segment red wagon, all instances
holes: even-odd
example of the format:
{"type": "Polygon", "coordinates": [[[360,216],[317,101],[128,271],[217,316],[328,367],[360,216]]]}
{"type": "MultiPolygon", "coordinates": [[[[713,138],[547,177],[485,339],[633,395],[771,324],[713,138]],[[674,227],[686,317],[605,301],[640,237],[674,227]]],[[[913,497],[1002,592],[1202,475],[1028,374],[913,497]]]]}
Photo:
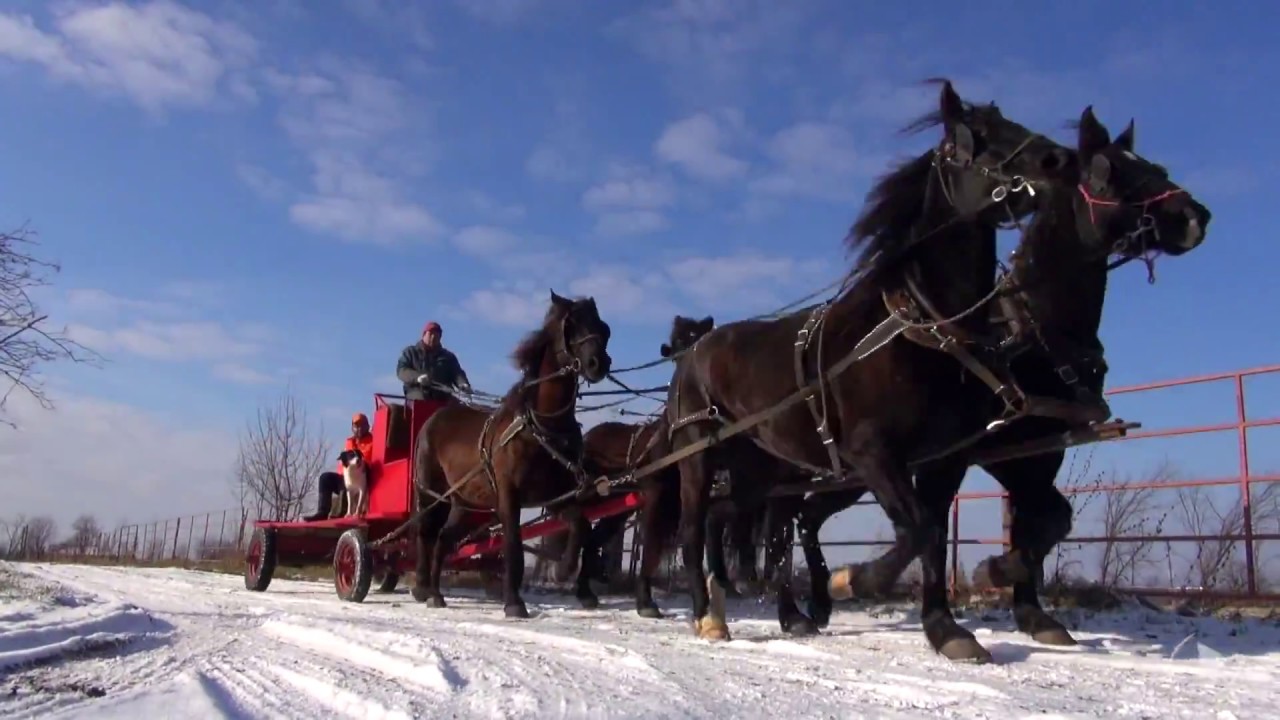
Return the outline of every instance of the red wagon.
{"type": "MultiPolygon", "coordinates": [[[[332,560],[336,592],[342,600],[362,602],[377,579],[379,592],[394,591],[401,575],[415,563],[412,531],[399,539],[378,545],[373,544],[393,533],[417,511],[412,479],[415,444],[419,429],[445,402],[428,400],[407,400],[401,396],[375,394],[375,411],[372,422],[373,456],[367,459],[369,500],[367,515],[305,521],[256,521],[246,552],[245,585],[251,591],[263,591],[270,585],[276,566],[299,567],[332,560]]],[[[476,513],[477,534],[448,557],[448,567],[453,570],[480,569],[501,558],[502,536],[490,513],[476,513]]],[[[585,512],[593,520],[629,511],[639,505],[639,498],[633,493],[605,499],[585,512]]],[[[521,538],[526,541],[567,530],[567,526],[556,518],[546,518],[522,525],[521,538]]]]}

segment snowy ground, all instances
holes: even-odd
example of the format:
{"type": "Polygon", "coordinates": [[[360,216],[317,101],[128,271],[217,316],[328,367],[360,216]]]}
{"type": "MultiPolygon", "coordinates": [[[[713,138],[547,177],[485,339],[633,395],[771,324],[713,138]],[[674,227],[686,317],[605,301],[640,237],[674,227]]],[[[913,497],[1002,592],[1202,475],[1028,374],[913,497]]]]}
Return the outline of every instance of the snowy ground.
{"type": "Polygon", "coordinates": [[[328,583],[275,581],[266,593],[248,593],[239,577],[189,571],[0,563],[0,717],[185,718],[236,717],[604,718],[608,717],[803,718],[1036,717],[1275,718],[1280,699],[1280,630],[1274,622],[1231,623],[1142,610],[1071,618],[1082,646],[1068,650],[1039,647],[1012,631],[1005,615],[965,618],[998,661],[986,666],[956,666],[928,651],[914,614],[892,609],[840,611],[824,636],[797,642],[782,637],[768,607],[745,601],[730,607],[733,642],[715,646],[691,637],[684,597],[658,597],[677,616],[659,621],[638,618],[625,598],[609,598],[601,610],[583,611],[569,598],[529,595],[532,620],[506,621],[498,604],[454,594],[449,608],[434,611],[414,603],[403,590],[389,596],[372,594],[362,606],[339,602],[328,583]]]}

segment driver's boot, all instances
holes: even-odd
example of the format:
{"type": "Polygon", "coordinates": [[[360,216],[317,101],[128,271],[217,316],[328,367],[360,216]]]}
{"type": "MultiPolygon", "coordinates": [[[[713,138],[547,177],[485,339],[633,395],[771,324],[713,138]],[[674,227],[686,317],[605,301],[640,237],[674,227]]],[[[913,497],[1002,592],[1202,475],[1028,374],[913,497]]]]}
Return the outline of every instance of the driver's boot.
{"type": "Polygon", "coordinates": [[[314,514],[308,515],[302,517],[302,521],[313,521],[327,518],[331,509],[332,493],[320,492],[318,501],[317,510],[314,514]]]}

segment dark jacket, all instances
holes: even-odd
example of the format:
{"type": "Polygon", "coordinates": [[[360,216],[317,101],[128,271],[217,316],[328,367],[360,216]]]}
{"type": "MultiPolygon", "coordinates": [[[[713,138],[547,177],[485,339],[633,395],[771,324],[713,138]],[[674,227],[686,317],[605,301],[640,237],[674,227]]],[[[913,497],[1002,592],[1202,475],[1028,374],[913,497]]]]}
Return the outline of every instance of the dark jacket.
{"type": "Polygon", "coordinates": [[[443,391],[418,385],[417,376],[427,374],[432,382],[448,387],[463,385],[469,387],[469,381],[456,356],[450,351],[441,346],[429,349],[420,341],[404,348],[397,363],[397,377],[403,382],[403,393],[407,399],[445,399],[450,395],[443,391]]]}

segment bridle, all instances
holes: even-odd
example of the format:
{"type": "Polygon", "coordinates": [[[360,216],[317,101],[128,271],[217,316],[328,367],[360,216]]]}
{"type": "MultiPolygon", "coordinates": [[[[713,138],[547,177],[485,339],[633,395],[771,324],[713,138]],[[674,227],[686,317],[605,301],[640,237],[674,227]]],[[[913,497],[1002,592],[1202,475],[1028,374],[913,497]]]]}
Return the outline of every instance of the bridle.
{"type": "Polygon", "coordinates": [[[1172,196],[1185,193],[1184,189],[1177,187],[1136,202],[1127,202],[1119,200],[1107,200],[1095,197],[1083,183],[1078,183],[1077,188],[1088,207],[1091,227],[1097,232],[1096,206],[1113,207],[1127,206],[1141,208],[1142,212],[1134,228],[1104,250],[1107,255],[1120,254],[1125,256],[1112,262],[1107,267],[1108,271],[1118,268],[1135,259],[1141,259],[1147,269],[1149,285],[1155,283],[1155,262],[1161,252],[1158,248],[1160,237],[1156,219],[1149,211],[1151,206],[1172,196]],[[1155,249],[1148,244],[1149,239],[1154,240],[1155,249]]]}

